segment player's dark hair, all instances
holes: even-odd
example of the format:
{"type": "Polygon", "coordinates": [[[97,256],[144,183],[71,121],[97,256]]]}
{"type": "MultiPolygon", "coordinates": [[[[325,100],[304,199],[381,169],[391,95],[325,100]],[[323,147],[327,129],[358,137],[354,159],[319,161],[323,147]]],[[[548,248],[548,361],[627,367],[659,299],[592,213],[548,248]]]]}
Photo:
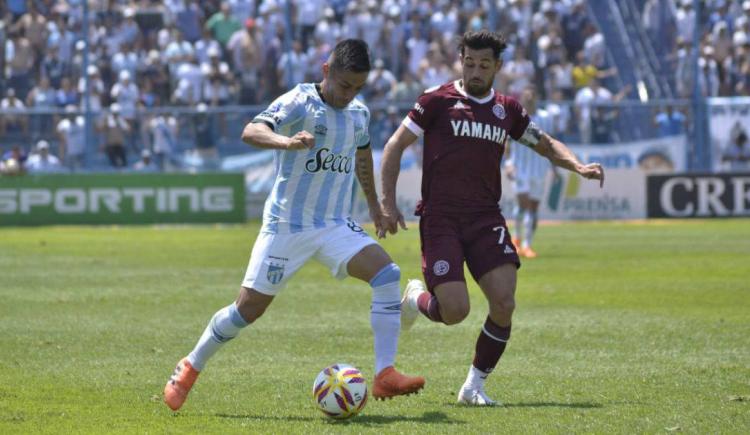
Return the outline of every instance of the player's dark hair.
{"type": "Polygon", "coordinates": [[[360,73],[365,72],[369,72],[371,69],[370,55],[368,46],[366,42],[360,39],[346,39],[337,43],[333,51],[330,66],[332,70],[360,73]]]}
{"type": "Polygon", "coordinates": [[[507,42],[502,34],[498,32],[493,32],[486,30],[482,30],[477,32],[469,31],[463,34],[459,41],[459,51],[463,57],[466,46],[474,50],[479,50],[488,48],[492,49],[495,58],[499,59],[504,51],[507,47],[507,42]]]}

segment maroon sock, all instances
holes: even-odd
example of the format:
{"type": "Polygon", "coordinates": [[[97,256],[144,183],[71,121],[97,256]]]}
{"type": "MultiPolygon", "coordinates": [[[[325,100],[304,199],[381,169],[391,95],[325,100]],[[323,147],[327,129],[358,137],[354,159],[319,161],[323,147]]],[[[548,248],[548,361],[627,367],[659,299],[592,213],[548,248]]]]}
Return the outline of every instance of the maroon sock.
{"type": "Polygon", "coordinates": [[[473,366],[478,369],[486,373],[491,373],[497,364],[504,351],[511,332],[511,326],[503,327],[497,325],[488,316],[481,331],[477,340],[473,366]]]}
{"type": "Polygon", "coordinates": [[[428,292],[423,292],[418,298],[418,307],[420,312],[426,316],[426,317],[434,322],[444,322],[440,314],[438,301],[436,297],[428,292]]]}

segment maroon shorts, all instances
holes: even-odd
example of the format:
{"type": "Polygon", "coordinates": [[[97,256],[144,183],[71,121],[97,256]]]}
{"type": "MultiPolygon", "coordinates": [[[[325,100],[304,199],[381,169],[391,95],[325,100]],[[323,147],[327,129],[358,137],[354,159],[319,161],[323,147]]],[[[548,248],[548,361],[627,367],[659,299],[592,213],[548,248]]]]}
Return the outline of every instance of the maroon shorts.
{"type": "Polygon", "coordinates": [[[520,260],[512,241],[504,218],[499,211],[484,214],[452,217],[434,215],[422,216],[420,222],[420,232],[422,256],[422,268],[427,288],[431,291],[438,285],[446,282],[459,281],[465,282],[464,273],[464,260],[475,281],[491,270],[509,262],[520,268],[520,260]]]}

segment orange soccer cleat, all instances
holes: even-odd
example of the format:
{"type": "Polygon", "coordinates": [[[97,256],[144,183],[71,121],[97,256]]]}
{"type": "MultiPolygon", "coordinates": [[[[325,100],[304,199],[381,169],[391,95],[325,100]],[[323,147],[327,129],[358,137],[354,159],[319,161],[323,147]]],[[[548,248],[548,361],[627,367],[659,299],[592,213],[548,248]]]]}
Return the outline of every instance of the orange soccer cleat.
{"type": "Polygon", "coordinates": [[[523,257],[531,259],[535,258],[539,255],[530,247],[525,247],[527,248],[522,248],[519,252],[523,257]]]}
{"type": "Polygon", "coordinates": [[[520,239],[513,237],[511,241],[512,241],[513,246],[515,247],[517,251],[520,251],[521,247],[520,239]]]}
{"type": "Polygon", "coordinates": [[[186,400],[189,393],[200,372],[194,368],[186,358],[183,358],[177,365],[170,379],[167,383],[164,389],[164,401],[173,411],[177,411],[183,404],[186,400]]]}
{"type": "Polygon", "coordinates": [[[424,387],[425,379],[419,376],[407,376],[402,374],[395,370],[394,366],[389,366],[382,370],[375,378],[373,386],[372,394],[375,399],[383,400],[389,398],[400,395],[407,395],[415,393],[424,387]]]}

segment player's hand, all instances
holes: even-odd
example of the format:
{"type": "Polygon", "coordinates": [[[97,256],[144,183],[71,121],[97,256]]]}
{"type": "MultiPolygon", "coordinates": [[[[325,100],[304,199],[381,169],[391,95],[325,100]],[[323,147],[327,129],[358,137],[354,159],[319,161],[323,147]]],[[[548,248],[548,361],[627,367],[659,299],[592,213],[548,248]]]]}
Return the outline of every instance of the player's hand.
{"type": "Polygon", "coordinates": [[[303,130],[290,137],[287,145],[287,149],[294,150],[298,150],[309,149],[313,148],[315,144],[315,140],[314,136],[310,133],[303,130]]]}
{"type": "Polygon", "coordinates": [[[382,209],[379,203],[378,204],[369,206],[369,211],[370,217],[375,227],[376,233],[379,238],[384,238],[380,235],[385,233],[385,221],[382,209]]]}
{"type": "Polygon", "coordinates": [[[378,238],[385,238],[387,233],[394,234],[398,233],[399,225],[402,229],[407,230],[403,215],[395,204],[386,204],[384,203],[382,208],[383,214],[383,220],[382,229],[378,231],[378,238]]]}
{"type": "Polygon", "coordinates": [[[603,187],[605,175],[604,170],[601,164],[597,163],[591,163],[581,167],[578,172],[583,178],[589,179],[600,180],[600,188],[603,187]]]}

